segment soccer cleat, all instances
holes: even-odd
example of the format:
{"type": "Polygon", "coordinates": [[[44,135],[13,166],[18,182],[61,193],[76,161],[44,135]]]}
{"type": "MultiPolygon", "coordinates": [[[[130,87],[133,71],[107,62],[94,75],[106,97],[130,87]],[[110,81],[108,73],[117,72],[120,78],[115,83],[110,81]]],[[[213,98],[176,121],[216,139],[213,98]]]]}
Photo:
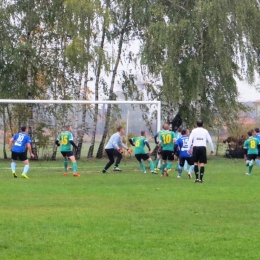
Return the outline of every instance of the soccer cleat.
{"type": "Polygon", "coordinates": [[[105,168],[104,170],[103,168],[102,173],[105,174],[106,172],[105,168]]]}
{"type": "Polygon", "coordinates": [[[153,170],[157,171],[160,171],[160,168],[156,168],[153,170]]]}
{"type": "Polygon", "coordinates": [[[188,178],[191,179],[192,179],[192,174],[188,172],[188,178]]]}
{"type": "Polygon", "coordinates": [[[144,171],[143,173],[146,174],[148,172],[144,171]]]}
{"type": "Polygon", "coordinates": [[[121,172],[122,170],[117,167],[116,167],[112,170],[114,171],[121,172]]]}
{"type": "Polygon", "coordinates": [[[178,175],[177,178],[180,179],[182,177],[178,175]]]}
{"type": "Polygon", "coordinates": [[[199,183],[203,183],[203,180],[199,180],[199,183]]]}
{"type": "Polygon", "coordinates": [[[162,175],[159,177],[163,178],[164,176],[164,174],[160,174],[162,175]]]}
{"type": "Polygon", "coordinates": [[[22,177],[26,179],[28,179],[28,176],[27,175],[23,173],[24,174],[21,174],[22,177]]]}
{"type": "Polygon", "coordinates": [[[80,177],[80,174],[76,173],[74,173],[73,176],[76,177],[80,177]]]}
{"type": "Polygon", "coordinates": [[[151,171],[152,174],[156,174],[158,173],[154,170],[155,171],[151,171]]]}
{"type": "Polygon", "coordinates": [[[68,172],[64,172],[64,176],[67,176],[68,174],[68,172]]]}
{"type": "Polygon", "coordinates": [[[201,181],[198,179],[197,179],[193,182],[198,183],[201,181]]]}
{"type": "Polygon", "coordinates": [[[170,169],[166,170],[169,172],[172,170],[170,169]]]}
{"type": "Polygon", "coordinates": [[[168,171],[165,167],[164,172],[167,178],[169,176],[168,171]]]}
{"type": "Polygon", "coordinates": [[[17,178],[17,176],[15,172],[12,172],[14,178],[17,178]]]}
{"type": "Polygon", "coordinates": [[[253,164],[255,162],[253,161],[255,160],[250,160],[249,163],[250,168],[253,164]]]}
{"type": "Polygon", "coordinates": [[[250,176],[252,174],[246,173],[246,175],[250,176]]]}

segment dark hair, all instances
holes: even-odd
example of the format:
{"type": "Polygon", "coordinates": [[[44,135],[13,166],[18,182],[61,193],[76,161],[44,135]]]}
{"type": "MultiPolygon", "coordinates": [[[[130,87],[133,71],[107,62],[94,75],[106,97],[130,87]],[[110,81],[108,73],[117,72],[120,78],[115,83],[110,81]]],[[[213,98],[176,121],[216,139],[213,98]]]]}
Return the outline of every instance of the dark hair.
{"type": "Polygon", "coordinates": [[[141,131],[141,136],[144,136],[145,135],[145,131],[141,131]]]}
{"type": "Polygon", "coordinates": [[[198,127],[202,127],[203,125],[203,121],[201,120],[197,120],[197,125],[198,127]]]}
{"type": "Polygon", "coordinates": [[[260,132],[259,128],[256,128],[254,129],[256,133],[259,133],[260,132]]]}
{"type": "Polygon", "coordinates": [[[27,128],[26,126],[22,126],[21,129],[22,132],[25,132],[27,128]]]}
{"type": "Polygon", "coordinates": [[[181,127],[179,127],[177,131],[180,132],[182,132],[182,130],[185,130],[181,127]]]}
{"type": "Polygon", "coordinates": [[[121,125],[117,127],[117,131],[119,132],[122,128],[123,130],[123,125],[122,127],[121,125]]]}
{"type": "Polygon", "coordinates": [[[186,135],[187,134],[187,130],[186,129],[182,129],[181,134],[182,135],[186,135]]]}
{"type": "Polygon", "coordinates": [[[248,136],[252,136],[253,134],[253,130],[249,130],[248,132],[248,136]]]}

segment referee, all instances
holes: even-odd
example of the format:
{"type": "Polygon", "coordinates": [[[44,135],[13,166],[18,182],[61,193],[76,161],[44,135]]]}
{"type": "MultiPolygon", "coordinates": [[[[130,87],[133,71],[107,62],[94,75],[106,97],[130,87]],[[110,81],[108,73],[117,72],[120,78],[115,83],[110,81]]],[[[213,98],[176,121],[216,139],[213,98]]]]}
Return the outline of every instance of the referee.
{"type": "Polygon", "coordinates": [[[117,129],[118,132],[112,135],[109,140],[106,146],[105,145],[105,150],[107,154],[109,161],[105,167],[102,171],[102,173],[106,173],[107,169],[115,162],[114,157],[114,156],[117,157],[116,163],[115,163],[114,167],[114,171],[121,171],[118,167],[123,156],[122,155],[122,150],[120,147],[124,148],[125,149],[130,153],[132,152],[127,146],[123,144],[122,139],[122,137],[124,133],[124,128],[121,126],[120,125],[117,129]]]}
{"type": "Polygon", "coordinates": [[[194,170],[196,178],[195,183],[200,182],[198,183],[202,183],[205,169],[205,166],[204,166],[207,162],[207,154],[206,149],[207,141],[210,145],[212,155],[214,152],[214,148],[213,143],[208,131],[204,128],[203,127],[203,121],[198,119],[197,124],[197,128],[193,129],[190,135],[188,143],[188,149],[189,153],[191,153],[191,149],[193,146],[193,148],[194,170]],[[200,164],[200,172],[199,169],[198,164],[200,164]],[[200,173],[200,179],[199,176],[199,171],[200,173]]]}

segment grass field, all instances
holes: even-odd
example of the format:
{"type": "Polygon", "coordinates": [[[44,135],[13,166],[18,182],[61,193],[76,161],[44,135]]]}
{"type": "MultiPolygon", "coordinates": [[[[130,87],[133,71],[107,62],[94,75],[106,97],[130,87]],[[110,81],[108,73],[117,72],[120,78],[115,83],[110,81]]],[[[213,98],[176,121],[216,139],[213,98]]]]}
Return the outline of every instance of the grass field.
{"type": "Polygon", "coordinates": [[[260,259],[259,238],[260,202],[259,198],[260,174],[257,165],[253,170],[252,176],[245,176],[246,169],[242,160],[235,161],[212,156],[206,168],[204,184],[195,184],[194,180],[189,180],[185,174],[182,179],[177,179],[175,170],[171,172],[170,177],[162,179],[157,175],[140,173],[136,162],[132,159],[121,165],[123,173],[100,174],[105,161],[79,161],[79,171],[82,175],[79,179],[72,176],[63,176],[62,161],[56,162],[32,162],[28,180],[20,178],[14,179],[10,173],[8,161],[1,161],[0,188],[0,259],[104,259],[139,259],[155,260],[166,259],[215,259],[260,259]]]}

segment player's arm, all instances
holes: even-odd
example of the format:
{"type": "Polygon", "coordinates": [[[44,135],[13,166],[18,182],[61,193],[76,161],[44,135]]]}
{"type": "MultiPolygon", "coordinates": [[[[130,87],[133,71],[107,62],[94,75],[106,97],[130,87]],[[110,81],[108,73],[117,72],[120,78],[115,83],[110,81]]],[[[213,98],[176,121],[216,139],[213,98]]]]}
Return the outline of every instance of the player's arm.
{"type": "Polygon", "coordinates": [[[148,148],[149,154],[151,151],[151,150],[148,140],[145,140],[144,143],[148,148]]]}
{"type": "Polygon", "coordinates": [[[211,150],[211,154],[215,153],[214,152],[214,146],[212,140],[212,139],[208,132],[207,133],[207,137],[206,135],[207,140],[210,145],[211,150]]]}
{"type": "Polygon", "coordinates": [[[14,138],[12,138],[14,137],[10,138],[9,143],[9,149],[12,150],[13,142],[14,142],[14,138]]]}
{"type": "Polygon", "coordinates": [[[193,143],[194,135],[193,137],[193,133],[192,131],[189,137],[188,144],[188,153],[190,151],[193,143]]]}
{"type": "Polygon", "coordinates": [[[126,150],[127,150],[127,151],[130,155],[132,152],[132,150],[127,147],[122,141],[122,139],[119,135],[116,140],[113,142],[113,146],[118,148],[115,148],[121,152],[121,148],[120,150],[119,145],[126,150]]]}
{"type": "Polygon", "coordinates": [[[158,138],[158,133],[156,133],[154,137],[155,144],[158,144],[160,142],[156,139],[158,138]]]}
{"type": "Polygon", "coordinates": [[[34,159],[35,155],[32,153],[31,144],[28,142],[26,145],[27,149],[29,152],[32,158],[33,157],[34,159]]]}
{"type": "Polygon", "coordinates": [[[59,135],[56,140],[55,143],[57,146],[60,146],[60,135],[59,135]]]}
{"type": "Polygon", "coordinates": [[[78,147],[73,140],[69,140],[70,144],[76,149],[78,149],[78,147]]]}
{"type": "Polygon", "coordinates": [[[129,141],[129,143],[133,146],[135,146],[133,139],[134,138],[130,138],[129,141]]]}

